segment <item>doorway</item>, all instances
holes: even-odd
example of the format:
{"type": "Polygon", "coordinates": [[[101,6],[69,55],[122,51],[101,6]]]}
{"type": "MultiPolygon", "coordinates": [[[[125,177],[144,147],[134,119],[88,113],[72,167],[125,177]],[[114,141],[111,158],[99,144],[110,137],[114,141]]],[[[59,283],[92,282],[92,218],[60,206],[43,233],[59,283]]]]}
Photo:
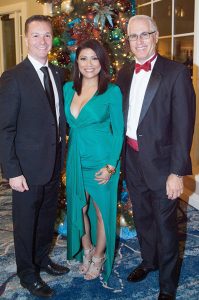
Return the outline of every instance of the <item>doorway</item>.
{"type": "Polygon", "coordinates": [[[6,70],[13,67],[24,59],[25,53],[24,52],[25,47],[23,43],[23,28],[22,24],[25,17],[23,4],[21,3],[17,6],[14,5],[0,8],[0,42],[1,40],[0,47],[0,74],[6,70]]]}

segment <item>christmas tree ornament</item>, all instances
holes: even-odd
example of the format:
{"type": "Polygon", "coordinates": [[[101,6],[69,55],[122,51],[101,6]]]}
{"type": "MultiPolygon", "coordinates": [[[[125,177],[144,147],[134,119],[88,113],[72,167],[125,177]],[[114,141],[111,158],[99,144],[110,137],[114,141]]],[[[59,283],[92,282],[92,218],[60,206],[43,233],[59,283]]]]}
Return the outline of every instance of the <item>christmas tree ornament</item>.
{"type": "MultiPolygon", "coordinates": [[[[89,39],[96,38],[97,34],[96,27],[95,29],[94,24],[89,23],[85,20],[84,20],[79,24],[75,24],[73,28],[72,29],[73,33],[72,34],[72,38],[77,40],[77,45],[78,45],[83,41],[89,39]]],[[[98,37],[99,41],[100,39],[100,34],[98,37]]]]}
{"type": "Polygon", "coordinates": [[[120,28],[117,28],[113,29],[110,36],[111,38],[111,40],[115,41],[119,41],[122,37],[123,39],[123,34],[121,29],[120,28]]]}
{"type": "Polygon", "coordinates": [[[74,7],[73,7],[71,2],[73,1],[69,0],[65,0],[67,1],[63,1],[61,4],[61,12],[66,12],[64,13],[70,14],[74,9],[74,7]]]}
{"type": "Polygon", "coordinates": [[[60,35],[64,32],[66,27],[66,23],[65,14],[61,15],[57,14],[59,15],[56,15],[56,16],[52,18],[52,25],[54,33],[55,36],[60,35]]]}
{"type": "Polygon", "coordinates": [[[66,185],[66,173],[64,173],[61,177],[62,184],[65,185],[66,185]]]}
{"type": "Polygon", "coordinates": [[[94,19],[94,14],[92,12],[88,12],[86,15],[86,19],[89,21],[93,21],[94,19]]]}
{"type": "Polygon", "coordinates": [[[118,0],[117,2],[116,0],[116,5],[119,11],[123,12],[128,11],[132,10],[131,9],[131,1],[127,0],[118,0]]]}
{"type": "Polygon", "coordinates": [[[112,15],[114,15],[113,9],[108,6],[106,6],[102,4],[95,3],[93,6],[92,10],[95,12],[94,23],[96,27],[100,27],[102,29],[104,28],[106,20],[107,19],[112,28],[113,26],[112,15]]]}
{"type": "Polygon", "coordinates": [[[67,46],[71,46],[75,45],[76,41],[75,39],[72,39],[66,42],[67,46]]]}
{"type": "Polygon", "coordinates": [[[75,61],[76,57],[76,53],[75,52],[71,52],[70,55],[70,61],[73,62],[75,61]]]}
{"type": "Polygon", "coordinates": [[[131,229],[128,227],[121,227],[119,231],[119,235],[121,239],[128,240],[136,237],[137,235],[137,234],[135,229],[131,229]]]}
{"type": "Polygon", "coordinates": [[[122,214],[120,217],[120,226],[125,227],[128,225],[126,221],[124,216],[122,214]]]}
{"type": "Polygon", "coordinates": [[[126,182],[124,179],[122,182],[122,188],[121,197],[121,201],[123,204],[127,203],[129,197],[127,189],[126,182]]]}
{"type": "Polygon", "coordinates": [[[60,37],[54,37],[53,40],[53,46],[56,47],[60,47],[61,43],[61,41],[60,37]]]}
{"type": "Polygon", "coordinates": [[[74,25],[80,23],[81,22],[80,18],[75,18],[75,19],[67,23],[67,24],[69,28],[73,28],[74,25]]]}
{"type": "Polygon", "coordinates": [[[64,221],[59,223],[57,227],[57,233],[62,236],[65,237],[67,237],[67,219],[66,214],[64,220],[64,221]]]}

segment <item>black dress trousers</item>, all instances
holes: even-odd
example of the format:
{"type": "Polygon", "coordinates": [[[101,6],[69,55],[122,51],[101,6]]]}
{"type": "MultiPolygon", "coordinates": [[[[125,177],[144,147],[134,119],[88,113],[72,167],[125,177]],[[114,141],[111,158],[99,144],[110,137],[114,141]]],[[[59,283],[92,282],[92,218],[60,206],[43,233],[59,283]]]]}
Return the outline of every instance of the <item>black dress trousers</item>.
{"type": "Polygon", "coordinates": [[[14,236],[15,252],[18,276],[26,283],[34,282],[36,276],[36,267],[39,267],[48,265],[49,259],[49,253],[53,237],[55,218],[56,220],[56,214],[58,198],[58,192],[60,180],[61,162],[61,142],[57,147],[57,152],[53,175],[50,181],[44,185],[29,185],[29,190],[21,193],[13,190],[13,216],[14,236]]]}
{"type": "Polygon", "coordinates": [[[155,269],[159,269],[160,290],[173,294],[176,290],[177,282],[178,243],[177,224],[177,208],[178,200],[169,200],[166,194],[166,180],[164,186],[160,187],[157,187],[157,190],[151,190],[147,185],[144,176],[145,176],[140,163],[140,153],[135,151],[127,144],[126,147],[125,170],[127,186],[133,206],[134,218],[136,229],[141,251],[142,261],[143,267],[155,269]]]}

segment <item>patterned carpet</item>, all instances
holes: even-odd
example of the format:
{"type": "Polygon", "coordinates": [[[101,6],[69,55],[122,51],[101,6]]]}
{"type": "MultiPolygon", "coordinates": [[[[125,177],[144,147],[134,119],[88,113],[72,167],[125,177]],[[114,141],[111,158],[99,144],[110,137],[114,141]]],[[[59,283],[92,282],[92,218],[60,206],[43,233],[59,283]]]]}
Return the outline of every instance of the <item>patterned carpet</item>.
{"type": "MultiPolygon", "coordinates": [[[[108,299],[113,300],[128,300],[132,299],[139,300],[153,300],[157,299],[158,291],[158,272],[151,272],[148,276],[142,283],[130,283],[126,281],[127,274],[140,262],[140,254],[137,239],[135,238],[128,240],[120,240],[118,244],[114,266],[110,281],[108,286],[104,286],[100,279],[93,280],[92,282],[85,281],[78,273],[78,263],[74,262],[70,262],[71,270],[69,274],[59,277],[52,277],[43,273],[41,274],[43,279],[52,287],[56,290],[56,295],[51,299],[56,300],[76,300],[74,299],[84,300],[99,299],[104,300],[108,299]]],[[[199,250],[199,211],[191,207],[180,201],[179,216],[178,215],[179,223],[180,252],[183,259],[182,263],[178,290],[176,299],[187,300],[199,300],[199,262],[198,258],[199,250]]],[[[11,212],[11,193],[6,182],[1,180],[0,187],[0,299],[24,300],[29,299],[39,299],[30,295],[28,291],[20,286],[19,281],[15,273],[16,269],[14,255],[14,249],[12,233],[11,212]]],[[[66,264],[66,240],[58,235],[55,240],[55,244],[51,255],[54,261],[66,264]]]]}

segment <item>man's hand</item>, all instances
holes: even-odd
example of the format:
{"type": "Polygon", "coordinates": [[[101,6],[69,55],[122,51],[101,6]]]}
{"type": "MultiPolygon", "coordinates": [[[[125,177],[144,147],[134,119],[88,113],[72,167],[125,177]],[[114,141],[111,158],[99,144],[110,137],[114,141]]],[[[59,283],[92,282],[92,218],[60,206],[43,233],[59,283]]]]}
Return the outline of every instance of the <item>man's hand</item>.
{"type": "Polygon", "coordinates": [[[170,174],[167,179],[166,184],[166,193],[169,199],[173,200],[180,196],[183,192],[183,178],[181,177],[179,177],[174,174],[170,174]]]}
{"type": "Polygon", "coordinates": [[[20,175],[20,176],[12,178],[9,179],[9,183],[11,188],[14,190],[18,191],[19,192],[24,192],[25,190],[29,190],[29,188],[26,181],[25,177],[22,175],[20,175]]]}

